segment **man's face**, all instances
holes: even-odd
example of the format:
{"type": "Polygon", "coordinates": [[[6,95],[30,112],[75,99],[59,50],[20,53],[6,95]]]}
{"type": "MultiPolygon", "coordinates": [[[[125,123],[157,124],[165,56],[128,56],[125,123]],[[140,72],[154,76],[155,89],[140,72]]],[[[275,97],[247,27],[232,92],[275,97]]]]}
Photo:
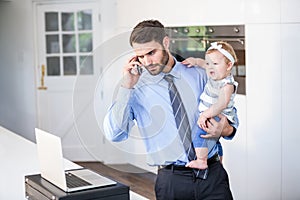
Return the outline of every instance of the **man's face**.
{"type": "Polygon", "coordinates": [[[141,44],[139,43],[133,43],[133,48],[137,56],[139,62],[148,70],[151,75],[156,75],[162,72],[167,72],[169,71],[165,68],[169,60],[169,55],[165,48],[160,44],[158,42],[152,41],[150,42],[141,44]]]}

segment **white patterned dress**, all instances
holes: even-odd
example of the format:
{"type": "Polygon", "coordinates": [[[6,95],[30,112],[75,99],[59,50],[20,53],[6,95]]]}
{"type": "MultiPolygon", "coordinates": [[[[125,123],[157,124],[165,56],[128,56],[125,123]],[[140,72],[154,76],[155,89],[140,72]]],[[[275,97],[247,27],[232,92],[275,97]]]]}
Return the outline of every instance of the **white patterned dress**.
{"type": "MultiPolygon", "coordinates": [[[[220,113],[224,115],[225,115],[230,122],[235,123],[234,119],[235,115],[234,106],[234,100],[236,93],[238,85],[238,84],[234,79],[232,75],[230,75],[225,78],[221,80],[216,81],[210,78],[208,80],[206,84],[203,92],[200,97],[201,100],[199,105],[198,108],[200,112],[200,116],[203,111],[207,110],[210,106],[217,102],[220,92],[221,88],[225,86],[226,84],[230,84],[234,86],[234,91],[232,95],[231,96],[230,101],[226,108],[220,113]]],[[[202,138],[197,135],[198,136],[194,137],[193,144],[194,142],[194,147],[205,147],[205,143],[203,138],[202,138]]],[[[198,133],[200,134],[204,134],[206,133],[202,130],[203,132],[198,133]]]]}

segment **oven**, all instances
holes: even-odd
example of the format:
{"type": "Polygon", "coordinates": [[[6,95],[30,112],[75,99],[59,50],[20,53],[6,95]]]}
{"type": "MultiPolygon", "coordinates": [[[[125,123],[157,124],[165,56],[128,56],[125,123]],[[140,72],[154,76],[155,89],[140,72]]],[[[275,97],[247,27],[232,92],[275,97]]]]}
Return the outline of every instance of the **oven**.
{"type": "Polygon", "coordinates": [[[167,32],[170,38],[170,49],[172,53],[178,61],[182,61],[184,59],[188,57],[197,57],[204,58],[206,50],[210,47],[210,43],[221,40],[227,42],[232,45],[236,53],[238,59],[237,63],[238,65],[233,67],[232,72],[235,79],[239,84],[237,93],[245,95],[246,94],[245,85],[246,76],[245,45],[245,36],[244,25],[223,25],[219,26],[190,26],[170,27],[166,27],[167,32]]]}

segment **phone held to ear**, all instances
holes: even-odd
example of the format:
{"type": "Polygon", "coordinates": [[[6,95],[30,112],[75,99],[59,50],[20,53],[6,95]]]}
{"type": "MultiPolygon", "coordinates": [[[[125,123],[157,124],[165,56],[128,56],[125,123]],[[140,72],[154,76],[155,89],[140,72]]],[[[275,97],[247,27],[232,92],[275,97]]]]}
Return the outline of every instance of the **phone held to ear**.
{"type": "Polygon", "coordinates": [[[143,68],[141,66],[137,65],[136,64],[136,68],[139,75],[141,75],[143,71],[143,68]]]}
{"type": "MultiPolygon", "coordinates": [[[[131,69],[131,74],[136,75],[141,75],[143,71],[143,68],[140,66],[136,64],[137,65],[133,65],[135,66],[131,69]]],[[[138,62],[137,58],[135,58],[135,61],[138,62]]]]}
{"type": "Polygon", "coordinates": [[[134,75],[141,75],[143,71],[143,68],[140,66],[138,65],[136,65],[131,69],[130,73],[134,75]]]}

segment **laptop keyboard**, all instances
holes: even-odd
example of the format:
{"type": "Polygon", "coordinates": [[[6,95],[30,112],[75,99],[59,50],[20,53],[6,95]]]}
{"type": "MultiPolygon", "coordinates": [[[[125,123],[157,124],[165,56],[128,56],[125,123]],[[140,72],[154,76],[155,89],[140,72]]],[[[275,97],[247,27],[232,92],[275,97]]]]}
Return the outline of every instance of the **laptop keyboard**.
{"type": "Polygon", "coordinates": [[[70,173],[66,173],[66,177],[67,185],[68,188],[73,188],[85,186],[91,185],[93,185],[88,182],[80,178],[75,175],[70,173]]]}

